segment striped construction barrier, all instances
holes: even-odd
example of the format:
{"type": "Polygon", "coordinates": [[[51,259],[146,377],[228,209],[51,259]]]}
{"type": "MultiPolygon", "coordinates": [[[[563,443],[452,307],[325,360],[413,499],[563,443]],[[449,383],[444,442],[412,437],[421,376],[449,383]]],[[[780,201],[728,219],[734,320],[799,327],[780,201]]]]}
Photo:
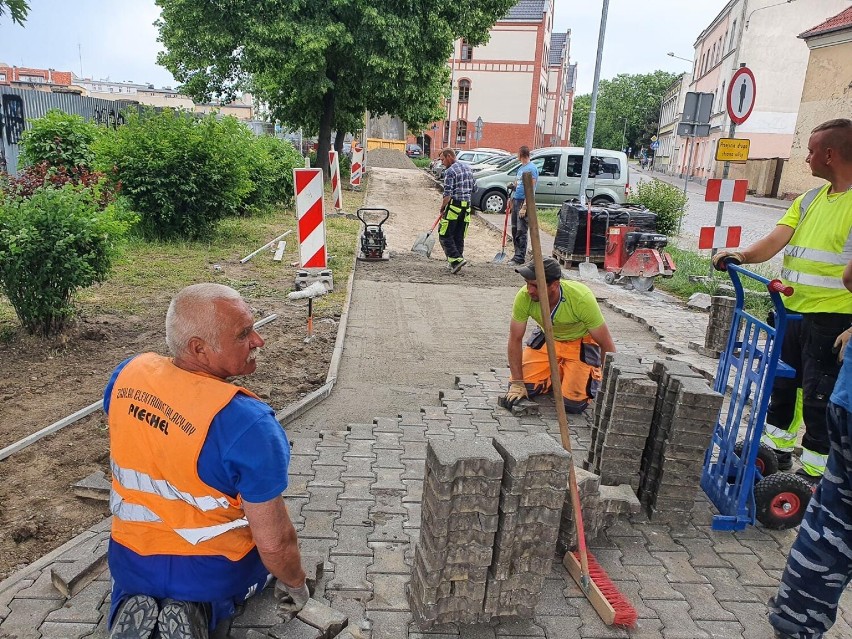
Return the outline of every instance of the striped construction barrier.
{"type": "Polygon", "coordinates": [[[340,169],[338,152],[332,149],[329,153],[329,160],[330,176],[332,188],[333,208],[338,212],[343,209],[342,198],[342,191],[340,177],[340,169]]]}
{"type": "Polygon", "coordinates": [[[303,269],[314,268],[323,269],[327,267],[327,257],[324,218],[323,185],[323,179],[322,170],[317,168],[294,169],[294,176],[299,247],[300,264],[303,269]]]}
{"type": "Polygon", "coordinates": [[[350,186],[357,188],[360,187],[362,178],[364,162],[364,149],[359,145],[355,144],[353,147],[350,178],[350,186]]]}

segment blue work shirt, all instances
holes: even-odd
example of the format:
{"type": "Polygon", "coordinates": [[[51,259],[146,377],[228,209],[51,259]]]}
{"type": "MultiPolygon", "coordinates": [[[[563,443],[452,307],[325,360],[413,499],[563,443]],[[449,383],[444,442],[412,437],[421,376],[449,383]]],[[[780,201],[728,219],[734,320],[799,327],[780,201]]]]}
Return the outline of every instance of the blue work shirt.
{"type": "Polygon", "coordinates": [[[518,170],[516,175],[517,185],[512,198],[516,200],[521,200],[525,199],[525,193],[522,175],[527,172],[532,174],[534,186],[537,181],[539,176],[538,170],[534,164],[531,161],[526,164],[521,166],[518,170]]]}

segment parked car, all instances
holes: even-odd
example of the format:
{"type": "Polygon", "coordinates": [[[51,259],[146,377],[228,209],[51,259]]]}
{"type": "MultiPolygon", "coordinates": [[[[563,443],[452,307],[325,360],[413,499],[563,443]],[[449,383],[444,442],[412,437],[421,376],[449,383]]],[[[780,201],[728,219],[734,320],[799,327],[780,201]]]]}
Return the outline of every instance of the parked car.
{"type": "Polygon", "coordinates": [[[495,153],[488,151],[476,151],[466,150],[457,153],[456,160],[462,162],[473,165],[478,164],[490,158],[495,157],[495,153]]]}
{"type": "MultiPolygon", "coordinates": [[[[539,170],[539,178],[536,184],[535,195],[536,204],[542,206],[560,206],[565,200],[578,199],[583,155],[583,148],[573,147],[540,148],[532,153],[531,160],[539,170]]],[[[587,188],[595,190],[591,201],[596,204],[611,203],[624,203],[629,193],[629,172],[626,153],[593,148],[587,188]]],[[[499,213],[505,210],[508,188],[517,178],[519,162],[507,164],[495,170],[481,172],[476,179],[476,185],[472,198],[472,206],[485,212],[499,213]]]]}
{"type": "Polygon", "coordinates": [[[476,175],[485,171],[491,171],[505,167],[506,171],[510,168],[508,165],[513,162],[519,162],[515,156],[508,155],[506,156],[496,155],[478,164],[471,165],[471,171],[476,175]]]}
{"type": "Polygon", "coordinates": [[[485,152],[489,152],[498,155],[509,156],[514,155],[511,153],[503,149],[491,148],[482,147],[478,147],[472,150],[476,151],[485,152]]]}
{"type": "Polygon", "coordinates": [[[423,152],[421,146],[418,144],[406,144],[406,155],[411,158],[419,158],[423,156],[423,152]]]}

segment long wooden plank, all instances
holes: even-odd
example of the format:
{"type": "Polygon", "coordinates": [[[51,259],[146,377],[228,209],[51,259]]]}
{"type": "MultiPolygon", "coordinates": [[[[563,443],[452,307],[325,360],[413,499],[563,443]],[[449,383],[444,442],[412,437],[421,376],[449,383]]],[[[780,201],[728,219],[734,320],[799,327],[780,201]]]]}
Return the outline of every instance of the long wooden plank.
{"type": "MultiPolygon", "coordinates": [[[[590,579],[590,586],[588,590],[583,592],[604,623],[608,626],[613,625],[615,618],[615,611],[593,580],[590,579]]],[[[564,566],[575,581],[582,590],[581,580],[581,569],[580,564],[571,552],[567,552],[564,556],[563,561],[564,566]]]]}
{"type": "Polygon", "coordinates": [[[51,434],[80,419],[102,408],[103,406],[103,400],[98,401],[46,427],[7,447],[0,450],[0,461],[25,448],[36,441],[51,434]]]}

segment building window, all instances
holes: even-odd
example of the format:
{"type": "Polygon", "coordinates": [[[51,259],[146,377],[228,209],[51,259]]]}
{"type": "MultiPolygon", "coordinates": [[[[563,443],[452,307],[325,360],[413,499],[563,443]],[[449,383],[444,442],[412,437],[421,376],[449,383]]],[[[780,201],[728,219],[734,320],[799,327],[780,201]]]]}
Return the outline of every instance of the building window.
{"type": "Polygon", "coordinates": [[[719,101],[718,112],[723,112],[724,108],[725,92],[726,82],[723,80],[721,87],[721,91],[719,95],[719,101]]]}
{"type": "Polygon", "coordinates": [[[444,125],[443,145],[446,147],[449,146],[450,132],[450,124],[449,120],[445,120],[444,125]]]}
{"type": "Polygon", "coordinates": [[[460,80],[459,85],[459,94],[458,101],[461,103],[467,103],[469,100],[471,84],[470,81],[465,79],[466,80],[460,80]]]}
{"type": "Polygon", "coordinates": [[[461,45],[461,51],[460,60],[464,62],[472,60],[472,51],[473,47],[463,39],[461,45]]]}
{"type": "Polygon", "coordinates": [[[737,22],[738,21],[734,20],[731,30],[730,35],[729,52],[734,46],[734,41],[736,36],[737,22]]]}
{"type": "Polygon", "coordinates": [[[459,120],[457,124],[456,143],[458,144],[462,144],[466,143],[467,127],[467,122],[464,120],[459,120]]]}
{"type": "Polygon", "coordinates": [[[0,73],[0,82],[5,82],[6,80],[6,74],[4,73],[0,73]]]}
{"type": "Polygon", "coordinates": [[[23,82],[36,83],[44,83],[45,79],[41,76],[27,75],[19,75],[19,81],[23,82]]]}

